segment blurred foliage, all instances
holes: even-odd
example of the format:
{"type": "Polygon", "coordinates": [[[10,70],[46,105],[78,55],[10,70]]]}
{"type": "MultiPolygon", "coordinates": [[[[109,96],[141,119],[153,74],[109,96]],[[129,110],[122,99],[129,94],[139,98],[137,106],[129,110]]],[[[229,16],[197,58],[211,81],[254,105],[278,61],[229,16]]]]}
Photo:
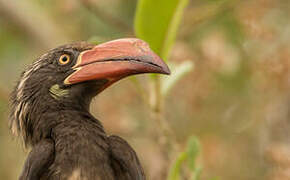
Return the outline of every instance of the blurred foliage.
{"type": "Polygon", "coordinates": [[[193,61],[187,60],[188,61],[183,61],[183,62],[177,65],[175,64],[169,64],[171,72],[171,77],[167,78],[169,77],[164,78],[162,82],[161,93],[165,98],[166,96],[174,86],[175,85],[177,85],[178,81],[183,77],[192,71],[194,67],[193,61]]]}
{"type": "Polygon", "coordinates": [[[197,161],[196,163],[197,158],[200,153],[201,149],[199,141],[197,138],[193,136],[189,138],[187,145],[186,151],[181,153],[180,154],[177,159],[174,163],[169,173],[168,180],[176,180],[180,179],[182,172],[182,168],[181,170],[182,163],[187,162],[188,167],[191,175],[190,176],[190,180],[199,180],[202,169],[203,168],[199,165],[197,165],[197,161]]]}
{"type": "MultiPolygon", "coordinates": [[[[148,42],[151,48],[164,60],[168,62],[168,58],[171,53],[172,46],[174,45],[181,19],[184,11],[188,3],[188,0],[182,0],[158,1],[158,2],[150,0],[139,0],[135,17],[135,28],[136,36],[148,42]],[[153,34],[152,27],[154,27],[154,32],[153,34]],[[164,8],[160,7],[166,5],[164,8]]],[[[151,79],[154,87],[151,91],[149,98],[153,100],[150,107],[153,115],[153,120],[158,122],[157,126],[161,127],[160,128],[158,136],[160,148],[163,149],[162,158],[166,160],[165,165],[160,173],[163,176],[169,173],[169,179],[177,179],[180,169],[180,165],[185,155],[186,155],[190,158],[192,154],[186,153],[188,154],[183,155],[177,159],[173,168],[168,172],[167,169],[169,169],[168,165],[172,159],[169,155],[175,154],[176,149],[180,149],[179,143],[175,141],[176,137],[175,133],[172,130],[162,111],[163,104],[164,100],[170,89],[178,84],[177,82],[185,75],[193,69],[192,61],[183,61],[185,62],[178,66],[173,66],[174,70],[170,78],[166,77],[164,81],[160,81],[159,76],[161,75],[155,75],[153,79],[151,79]]]]}
{"type": "MultiPolygon", "coordinates": [[[[14,180],[19,174],[28,150],[23,150],[20,142],[12,137],[8,129],[8,95],[23,69],[37,57],[49,49],[72,41],[89,40],[95,43],[128,36],[133,37],[133,27],[135,27],[137,36],[145,39],[151,44],[158,41],[157,45],[151,45],[160,55],[164,45],[168,46],[164,56],[172,65],[173,76],[161,80],[163,88],[170,91],[164,99],[164,116],[174,133],[183,153],[187,153],[188,139],[193,135],[199,139],[202,150],[194,164],[202,162],[203,169],[200,178],[230,180],[254,180],[258,179],[273,180],[285,180],[290,178],[289,171],[290,143],[289,145],[290,93],[290,51],[290,0],[201,0],[189,1],[183,12],[175,13],[178,7],[182,10],[185,6],[177,6],[182,0],[163,1],[127,0],[32,0],[28,1],[0,0],[0,147],[0,179],[14,180]],[[142,4],[151,11],[139,11],[134,19],[135,11],[141,8],[142,4]],[[139,24],[133,23],[140,16],[145,19],[139,24]],[[169,26],[173,35],[169,37],[167,31],[169,26]],[[194,71],[189,71],[188,65],[194,67],[194,71]],[[178,73],[183,75],[177,81],[178,73]],[[145,28],[140,32],[137,27],[145,28]],[[175,70],[179,67],[184,70],[175,70]]],[[[99,95],[93,104],[92,111],[98,119],[102,120],[108,133],[120,135],[129,141],[137,152],[145,168],[148,179],[160,179],[160,172],[165,163],[154,133],[160,129],[149,119],[150,109],[143,103],[135,84],[128,80],[123,80],[99,95]]],[[[152,78],[138,75],[137,80],[145,98],[152,91],[148,88],[152,78]]],[[[181,152],[181,166],[185,173],[190,167],[181,152]]]]}

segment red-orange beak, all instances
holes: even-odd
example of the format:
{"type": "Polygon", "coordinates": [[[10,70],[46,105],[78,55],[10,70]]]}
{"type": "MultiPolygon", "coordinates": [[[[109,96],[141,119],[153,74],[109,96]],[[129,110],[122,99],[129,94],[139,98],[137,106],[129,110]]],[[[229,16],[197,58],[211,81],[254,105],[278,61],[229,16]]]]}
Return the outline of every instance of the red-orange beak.
{"type": "Polygon", "coordinates": [[[161,58],[154,53],[149,47],[147,43],[139,39],[132,38],[120,39],[112,41],[107,42],[96,46],[90,50],[85,51],[80,54],[76,63],[72,68],[76,71],[65,79],[64,83],[67,85],[73,84],[81,82],[94,80],[105,79],[112,83],[120,79],[131,75],[145,73],[153,73],[170,74],[170,71],[167,65],[163,62],[161,58]]]}

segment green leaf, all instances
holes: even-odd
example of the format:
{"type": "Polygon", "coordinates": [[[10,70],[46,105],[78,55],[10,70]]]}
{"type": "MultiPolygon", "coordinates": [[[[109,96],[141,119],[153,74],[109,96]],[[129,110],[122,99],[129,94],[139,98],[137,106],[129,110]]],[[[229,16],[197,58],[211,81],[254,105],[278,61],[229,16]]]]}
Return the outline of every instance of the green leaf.
{"type": "Polygon", "coordinates": [[[184,162],[187,157],[187,153],[186,152],[182,152],[178,157],[171,168],[169,172],[168,179],[169,180],[178,180],[180,175],[181,166],[183,162],[184,162]]]}
{"type": "Polygon", "coordinates": [[[200,165],[196,166],[196,159],[200,153],[200,144],[198,138],[194,136],[191,136],[188,141],[186,151],[181,153],[180,154],[169,171],[168,180],[178,180],[180,176],[181,168],[182,164],[185,162],[189,163],[188,164],[188,166],[191,171],[191,180],[198,180],[200,179],[200,175],[202,171],[202,167],[200,165]]]}
{"type": "Polygon", "coordinates": [[[191,180],[199,180],[200,178],[201,173],[202,171],[202,167],[199,167],[195,168],[195,169],[191,178],[191,180]]]}
{"type": "Polygon", "coordinates": [[[199,155],[201,150],[199,141],[197,137],[193,136],[191,136],[188,141],[187,146],[187,160],[188,166],[192,173],[191,180],[199,180],[202,171],[202,167],[200,165],[196,165],[196,160],[199,155]]]}
{"type": "Polygon", "coordinates": [[[135,28],[136,36],[148,42],[151,48],[160,56],[165,60],[167,60],[171,49],[176,37],[177,31],[183,12],[185,8],[188,3],[188,0],[139,0],[137,7],[135,18],[135,24],[134,22],[135,28]]]}
{"type": "Polygon", "coordinates": [[[197,158],[200,152],[200,144],[198,139],[196,138],[198,137],[193,136],[189,138],[187,146],[187,152],[188,156],[187,160],[189,168],[193,171],[196,169],[195,166],[196,162],[196,158],[197,158]]]}
{"type": "Polygon", "coordinates": [[[166,96],[175,84],[187,74],[193,70],[194,66],[194,65],[193,61],[187,60],[188,61],[183,61],[181,64],[177,65],[170,65],[171,72],[172,72],[170,77],[165,77],[167,78],[163,79],[161,92],[162,92],[162,95],[166,96]]]}

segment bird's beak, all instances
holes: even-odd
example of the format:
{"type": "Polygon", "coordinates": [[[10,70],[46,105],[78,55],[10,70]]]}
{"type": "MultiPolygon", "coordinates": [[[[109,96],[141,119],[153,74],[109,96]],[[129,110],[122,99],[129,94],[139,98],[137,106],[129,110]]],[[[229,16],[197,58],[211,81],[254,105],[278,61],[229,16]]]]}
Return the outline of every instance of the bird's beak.
{"type": "Polygon", "coordinates": [[[67,85],[74,84],[86,81],[97,80],[105,79],[112,83],[130,75],[145,73],[153,73],[170,74],[170,71],[167,65],[163,62],[161,58],[154,53],[149,47],[147,43],[139,39],[131,38],[127,38],[107,42],[96,46],[89,50],[85,51],[80,54],[76,63],[72,68],[76,71],[65,79],[64,83],[67,85]]]}

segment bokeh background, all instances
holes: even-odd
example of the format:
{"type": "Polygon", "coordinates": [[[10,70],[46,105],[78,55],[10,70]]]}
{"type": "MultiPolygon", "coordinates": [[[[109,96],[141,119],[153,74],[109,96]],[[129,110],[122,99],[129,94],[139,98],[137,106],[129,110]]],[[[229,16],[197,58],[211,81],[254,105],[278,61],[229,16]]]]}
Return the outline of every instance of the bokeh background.
{"type": "MultiPolygon", "coordinates": [[[[170,62],[178,64],[188,59],[194,63],[194,69],[180,80],[169,93],[164,102],[165,118],[176,136],[178,142],[184,147],[189,136],[195,135],[199,140],[202,148],[197,162],[203,167],[201,179],[240,180],[290,180],[290,22],[290,1],[286,0],[190,0],[182,19],[177,38],[170,57],[170,62]]],[[[40,55],[49,49],[69,42],[87,40],[99,42],[124,37],[134,37],[133,23],[137,0],[28,0],[24,1],[10,0],[0,0],[0,179],[7,180],[17,179],[29,149],[25,150],[17,138],[13,138],[8,128],[9,94],[23,69],[40,55]]],[[[127,139],[137,152],[145,168],[148,179],[160,179],[159,172],[163,162],[160,149],[156,139],[151,136],[152,132],[158,130],[156,123],[152,122],[149,110],[131,79],[125,79],[109,88],[95,98],[92,108],[93,114],[102,121],[108,134],[117,134],[127,139]]],[[[142,75],[137,77],[148,93],[148,75],[142,75]]]]}

